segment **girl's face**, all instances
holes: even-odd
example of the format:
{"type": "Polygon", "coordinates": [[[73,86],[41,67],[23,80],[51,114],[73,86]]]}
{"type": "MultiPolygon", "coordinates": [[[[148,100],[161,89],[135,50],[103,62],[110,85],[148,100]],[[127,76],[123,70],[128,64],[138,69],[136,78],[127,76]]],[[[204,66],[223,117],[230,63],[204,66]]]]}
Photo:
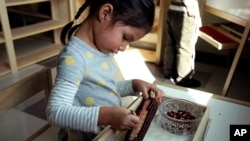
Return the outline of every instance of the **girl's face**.
{"type": "Polygon", "coordinates": [[[102,52],[106,54],[111,53],[118,53],[118,51],[124,51],[127,46],[130,42],[135,41],[143,37],[146,33],[146,32],[144,29],[140,28],[136,28],[132,26],[124,25],[124,24],[120,22],[116,22],[115,24],[109,23],[110,24],[105,24],[105,22],[102,26],[100,23],[98,30],[94,31],[94,42],[97,49],[102,52]]]}

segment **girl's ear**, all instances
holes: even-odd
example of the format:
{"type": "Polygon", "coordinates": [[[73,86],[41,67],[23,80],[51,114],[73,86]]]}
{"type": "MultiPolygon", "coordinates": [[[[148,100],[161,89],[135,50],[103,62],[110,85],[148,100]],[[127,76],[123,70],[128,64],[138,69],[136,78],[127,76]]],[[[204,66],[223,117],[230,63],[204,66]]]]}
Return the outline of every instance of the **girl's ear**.
{"type": "Polygon", "coordinates": [[[114,7],[110,4],[105,4],[100,8],[98,16],[98,20],[101,22],[108,21],[112,20],[113,8],[114,7]]]}

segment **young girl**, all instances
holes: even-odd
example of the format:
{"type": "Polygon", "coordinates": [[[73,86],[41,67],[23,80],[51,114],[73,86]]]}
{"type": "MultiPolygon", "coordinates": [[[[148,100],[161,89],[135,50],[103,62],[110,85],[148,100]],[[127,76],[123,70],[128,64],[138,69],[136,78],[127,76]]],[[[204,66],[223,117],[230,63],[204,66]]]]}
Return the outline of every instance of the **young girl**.
{"type": "Polygon", "coordinates": [[[71,137],[69,140],[91,140],[107,125],[111,125],[111,127],[117,130],[125,130],[135,128],[139,121],[138,117],[130,113],[128,109],[121,107],[121,97],[132,95],[136,95],[136,92],[141,92],[143,97],[147,97],[149,91],[155,91],[157,102],[161,102],[162,91],[152,84],[136,79],[119,81],[116,76],[117,69],[114,59],[114,53],[118,53],[118,51],[124,51],[127,45],[131,42],[140,39],[151,30],[154,18],[154,5],[153,0],[86,0],[77,13],[74,20],[64,27],[62,32],[61,39],[66,46],[59,55],[57,70],[57,74],[54,86],[51,92],[51,96],[48,103],[47,110],[48,121],[53,125],[70,130],[71,137]],[[71,27],[81,14],[89,6],[89,15],[81,24],[71,27]]]}

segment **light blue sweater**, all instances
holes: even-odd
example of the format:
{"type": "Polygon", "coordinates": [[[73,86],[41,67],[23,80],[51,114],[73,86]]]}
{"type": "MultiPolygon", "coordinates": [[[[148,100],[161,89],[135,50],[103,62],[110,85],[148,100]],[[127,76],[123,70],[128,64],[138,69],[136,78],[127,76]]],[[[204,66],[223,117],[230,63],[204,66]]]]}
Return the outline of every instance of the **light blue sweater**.
{"type": "Polygon", "coordinates": [[[48,121],[53,125],[78,131],[89,132],[96,134],[100,132],[100,127],[97,126],[100,106],[120,106],[121,102],[120,98],[126,96],[135,94],[132,88],[131,80],[121,81],[118,80],[118,71],[113,54],[104,54],[93,48],[88,45],[76,37],[72,37],[67,46],[62,51],[59,56],[57,70],[57,74],[54,86],[51,93],[47,108],[47,113],[48,121]]]}

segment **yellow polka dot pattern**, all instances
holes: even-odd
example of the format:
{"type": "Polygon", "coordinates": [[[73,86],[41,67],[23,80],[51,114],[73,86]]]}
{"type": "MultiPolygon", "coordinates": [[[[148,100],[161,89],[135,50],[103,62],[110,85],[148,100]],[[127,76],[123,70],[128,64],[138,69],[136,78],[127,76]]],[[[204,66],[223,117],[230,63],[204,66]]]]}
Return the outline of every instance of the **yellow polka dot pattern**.
{"type": "Polygon", "coordinates": [[[86,105],[93,105],[94,103],[94,98],[92,97],[87,97],[85,100],[86,105]]]}
{"type": "Polygon", "coordinates": [[[100,81],[99,80],[98,85],[103,87],[104,85],[105,87],[105,82],[104,81],[100,81]]]}
{"type": "Polygon", "coordinates": [[[93,54],[91,52],[87,51],[86,54],[87,57],[91,59],[92,57],[93,59],[93,54]]]}
{"type": "Polygon", "coordinates": [[[84,77],[88,77],[88,71],[85,71],[84,73],[84,77]]]}
{"type": "Polygon", "coordinates": [[[80,81],[79,80],[75,83],[77,86],[78,88],[80,85],[80,81]]]}
{"type": "Polygon", "coordinates": [[[66,65],[71,66],[73,66],[75,63],[75,61],[73,57],[71,56],[66,56],[65,61],[66,65]]]}
{"type": "Polygon", "coordinates": [[[104,63],[103,61],[102,66],[104,70],[108,70],[109,68],[108,64],[105,62],[104,63]]]}
{"type": "Polygon", "coordinates": [[[115,95],[116,93],[117,92],[113,90],[111,91],[110,92],[111,95],[115,95]]]}

